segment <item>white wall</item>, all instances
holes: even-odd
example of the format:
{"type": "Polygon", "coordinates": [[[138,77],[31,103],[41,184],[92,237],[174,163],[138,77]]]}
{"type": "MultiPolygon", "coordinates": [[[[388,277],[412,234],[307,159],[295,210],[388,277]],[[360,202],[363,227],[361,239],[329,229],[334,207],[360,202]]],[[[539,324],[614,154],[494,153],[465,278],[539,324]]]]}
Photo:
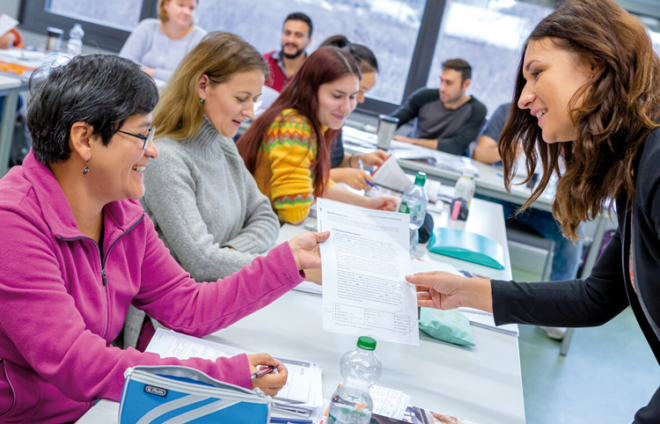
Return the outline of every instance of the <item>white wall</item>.
{"type": "Polygon", "coordinates": [[[17,19],[19,14],[20,4],[21,0],[2,0],[0,3],[0,14],[7,14],[17,19]]]}

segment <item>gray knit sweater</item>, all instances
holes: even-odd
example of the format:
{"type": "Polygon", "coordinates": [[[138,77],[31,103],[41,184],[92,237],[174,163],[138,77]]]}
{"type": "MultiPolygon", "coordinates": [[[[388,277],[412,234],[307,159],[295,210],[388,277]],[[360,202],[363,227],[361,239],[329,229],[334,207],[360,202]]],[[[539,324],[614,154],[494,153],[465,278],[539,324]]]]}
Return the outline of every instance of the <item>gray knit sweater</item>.
{"type": "MultiPolygon", "coordinates": [[[[271,207],[269,199],[261,193],[239,154],[232,139],[220,135],[210,121],[205,117],[199,132],[190,139],[179,141],[167,138],[156,139],[159,157],[149,162],[144,172],[145,196],[140,200],[152,220],[160,237],[173,256],[197,282],[214,281],[230,275],[252,261],[260,253],[270,248],[279,235],[279,222],[271,207]]],[[[133,308],[127,319],[123,344],[135,347],[144,315],[133,308]]]]}

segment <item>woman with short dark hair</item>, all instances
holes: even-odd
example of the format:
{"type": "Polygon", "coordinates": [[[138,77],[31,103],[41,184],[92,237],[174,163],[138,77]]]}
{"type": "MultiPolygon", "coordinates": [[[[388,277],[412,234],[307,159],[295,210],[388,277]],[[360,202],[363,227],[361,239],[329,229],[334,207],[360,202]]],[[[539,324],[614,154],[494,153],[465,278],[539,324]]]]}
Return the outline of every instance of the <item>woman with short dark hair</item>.
{"type": "Polygon", "coordinates": [[[80,418],[96,399],[106,398],[119,401],[124,381],[124,370],[135,365],[186,365],[200,370],[215,378],[248,388],[258,387],[269,395],[275,395],[287,380],[286,368],[266,354],[211,360],[165,358],[133,349],[121,350],[110,345],[120,332],[131,303],[170,328],[199,337],[214,332],[263,307],[305,279],[300,267],[321,268],[317,244],[329,235],[307,233],[277,247],[233,275],[215,283],[197,284],[169,254],[137,200],[145,193],[142,173],[149,160],[158,157],[150,115],[159,98],[155,82],[131,61],[110,55],[75,56],[67,65],[54,68],[34,87],[27,120],[34,144],[22,166],[14,167],[0,182],[0,358],[4,369],[0,374],[0,417],[6,422],[70,422],[80,418]],[[258,365],[277,365],[280,373],[250,380],[258,365]]]}
{"type": "MultiPolygon", "coordinates": [[[[523,144],[529,176],[540,162],[544,172],[541,182],[523,208],[529,207],[545,189],[553,172],[559,175],[553,212],[565,235],[575,240],[579,224],[615,207],[619,227],[587,279],[559,282],[529,284],[457,277],[444,273],[422,273],[408,278],[417,285],[419,305],[444,309],[468,306],[493,312],[496,324],[520,323],[561,327],[583,327],[603,325],[630,305],[656,357],[660,361],[660,146],[660,84],[660,60],[642,23],[612,0],[569,0],[566,4],[544,19],[529,36],[519,68],[513,104],[498,147],[504,164],[506,186],[510,185],[519,141],[523,144]],[[565,162],[565,172],[558,166],[561,155],[565,162]]],[[[660,393],[659,389],[648,405],[636,414],[634,423],[660,423],[660,393]]]]}

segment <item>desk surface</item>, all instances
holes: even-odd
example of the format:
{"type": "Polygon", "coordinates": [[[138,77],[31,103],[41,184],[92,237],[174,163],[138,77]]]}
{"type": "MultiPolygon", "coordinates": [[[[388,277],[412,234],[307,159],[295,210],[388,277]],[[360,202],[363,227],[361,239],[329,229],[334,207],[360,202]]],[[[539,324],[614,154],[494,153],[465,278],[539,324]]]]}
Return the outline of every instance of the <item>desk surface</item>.
{"type": "MultiPolygon", "coordinates": [[[[472,421],[478,424],[521,423],[525,422],[518,338],[494,331],[473,327],[475,347],[461,347],[439,341],[420,333],[420,346],[410,346],[393,343],[381,342],[375,351],[383,363],[383,375],[377,384],[399,390],[411,396],[411,404],[472,421]]],[[[267,352],[274,356],[305,359],[317,363],[323,370],[323,398],[329,398],[342,380],[339,370],[339,362],[342,355],[355,347],[356,340],[354,336],[324,332],[322,328],[322,296],[293,291],[228,328],[204,338],[250,351],[267,352]]],[[[472,205],[466,229],[492,238],[501,243],[505,250],[506,269],[501,271],[438,255],[428,256],[460,268],[498,278],[510,278],[510,266],[501,205],[475,199],[472,205]]],[[[94,407],[79,423],[116,423],[116,404],[105,402],[94,407]]],[[[304,227],[284,226],[277,242],[285,241],[304,231],[304,227]]],[[[439,214],[433,213],[437,226],[444,225],[446,213],[439,214]]],[[[428,255],[423,245],[418,250],[419,256],[428,255]]]]}
{"type": "MultiPolygon", "coordinates": [[[[383,363],[383,372],[379,385],[400,390],[411,396],[411,404],[479,423],[525,423],[518,341],[516,337],[472,326],[476,347],[466,348],[435,340],[420,332],[420,347],[383,342],[375,350],[383,363]]],[[[344,353],[354,348],[356,341],[354,336],[324,332],[322,328],[322,296],[293,291],[287,294],[272,304],[228,328],[206,338],[252,351],[261,351],[265,345],[273,356],[296,357],[316,362],[323,370],[323,397],[328,399],[342,380],[339,370],[339,360],[344,353]]],[[[502,271],[439,255],[431,254],[429,258],[452,264],[458,268],[498,278],[510,278],[510,266],[501,205],[475,199],[465,229],[494,239],[504,246],[506,268],[502,271]]],[[[278,242],[286,241],[305,230],[302,226],[283,226],[278,242]]],[[[441,214],[433,213],[436,226],[444,226],[446,221],[446,212],[441,214]]],[[[417,253],[422,257],[429,255],[424,246],[419,246],[417,253]]]]}
{"type": "MultiPolygon", "coordinates": [[[[478,175],[475,179],[476,187],[475,192],[481,195],[512,202],[522,205],[531,195],[531,189],[517,185],[512,185],[510,193],[505,190],[501,169],[466,158],[478,171],[478,175]]],[[[460,176],[459,172],[430,165],[421,161],[398,159],[397,161],[402,168],[409,172],[417,172],[421,171],[447,185],[453,185],[460,176]]],[[[374,142],[373,135],[356,129],[344,134],[345,149],[354,153],[362,153],[375,150],[375,146],[369,147],[366,146],[374,142]],[[350,145],[352,139],[360,145],[350,145]]],[[[544,194],[535,202],[533,207],[541,210],[550,211],[554,200],[554,194],[544,194]]],[[[449,161],[457,156],[442,152],[432,151],[433,155],[446,156],[449,161]]],[[[404,145],[412,149],[431,150],[420,146],[404,145]]],[[[522,182],[523,178],[517,178],[515,184],[522,182]]],[[[398,145],[405,144],[392,141],[398,145]]]]}
{"type": "Polygon", "coordinates": [[[16,77],[14,77],[0,74],[0,90],[16,89],[22,86],[24,84],[16,77]]]}

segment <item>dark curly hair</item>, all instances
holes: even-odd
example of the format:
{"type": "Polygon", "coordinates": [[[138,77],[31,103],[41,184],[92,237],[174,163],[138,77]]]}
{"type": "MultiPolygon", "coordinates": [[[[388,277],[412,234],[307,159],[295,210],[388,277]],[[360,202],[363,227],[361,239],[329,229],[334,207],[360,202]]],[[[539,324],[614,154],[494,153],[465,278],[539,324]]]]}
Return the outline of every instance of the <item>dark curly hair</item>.
{"type": "Polygon", "coordinates": [[[507,123],[499,140],[499,151],[504,165],[505,187],[509,190],[514,173],[517,145],[521,141],[527,158],[526,167],[530,177],[540,160],[544,174],[538,186],[520,210],[526,209],[539,197],[546,187],[553,171],[560,176],[552,209],[554,217],[560,222],[563,234],[573,240],[578,238],[576,232],[580,222],[593,219],[605,209],[612,209],[605,204],[625,192],[630,200],[634,200],[634,172],[637,156],[650,132],[659,126],[656,122],[660,117],[660,60],[642,23],[612,0],[570,0],[540,22],[526,41],[519,67],[514,96],[507,123]],[[525,53],[530,42],[548,38],[560,48],[576,53],[595,69],[591,77],[574,95],[569,104],[570,115],[578,137],[572,142],[548,144],[543,141],[542,132],[535,117],[517,106],[526,83],[523,73],[525,53]],[[565,172],[561,175],[558,163],[563,154],[565,161],[565,172]],[[581,107],[575,107],[578,99],[583,99],[581,107]]]}
{"type": "Polygon", "coordinates": [[[93,127],[93,135],[98,135],[105,146],[128,117],[138,114],[145,115],[154,109],[158,101],[158,90],[152,78],[143,72],[138,65],[129,60],[113,55],[96,55],[76,56],[63,66],[56,66],[46,71],[33,74],[30,80],[31,99],[28,106],[27,125],[33,139],[33,151],[36,158],[42,163],[47,165],[68,160],[70,156],[69,138],[72,126],[77,122],[85,122],[93,127]]]}

